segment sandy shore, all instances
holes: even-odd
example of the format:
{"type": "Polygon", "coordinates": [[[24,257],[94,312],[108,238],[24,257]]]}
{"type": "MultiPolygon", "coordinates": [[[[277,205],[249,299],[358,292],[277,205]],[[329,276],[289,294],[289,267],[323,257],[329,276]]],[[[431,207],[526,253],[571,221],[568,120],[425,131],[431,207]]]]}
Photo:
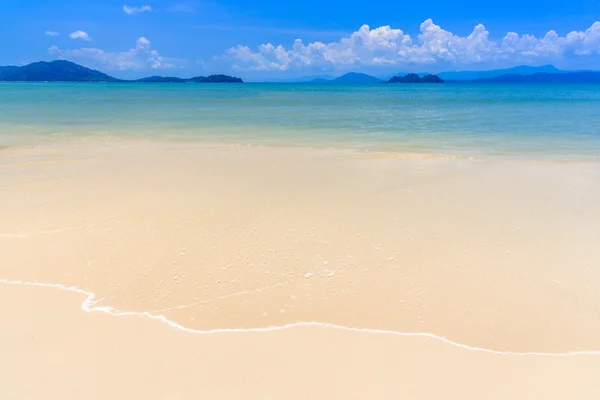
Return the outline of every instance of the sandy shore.
{"type": "MultiPolygon", "coordinates": [[[[365,329],[434,334],[462,345],[502,352],[559,354],[600,350],[600,177],[600,165],[527,163],[505,160],[454,160],[436,156],[402,157],[333,149],[308,149],[86,139],[57,142],[50,146],[8,148],[0,151],[0,279],[70,285],[97,295],[91,307],[160,315],[193,330],[264,328],[308,321],[365,329]]],[[[282,331],[205,334],[184,333],[153,319],[80,312],[81,295],[48,288],[0,285],[5,344],[2,368],[9,371],[15,398],[36,398],[34,390],[44,390],[44,385],[27,386],[26,381],[33,373],[49,386],[45,390],[75,398],[93,387],[99,399],[114,393],[149,398],[186,398],[199,394],[249,398],[387,397],[403,393],[413,398],[569,398],[597,398],[600,390],[594,378],[600,371],[600,355],[548,356],[494,354],[460,348],[436,339],[350,331],[321,327],[298,327],[282,331]]]]}

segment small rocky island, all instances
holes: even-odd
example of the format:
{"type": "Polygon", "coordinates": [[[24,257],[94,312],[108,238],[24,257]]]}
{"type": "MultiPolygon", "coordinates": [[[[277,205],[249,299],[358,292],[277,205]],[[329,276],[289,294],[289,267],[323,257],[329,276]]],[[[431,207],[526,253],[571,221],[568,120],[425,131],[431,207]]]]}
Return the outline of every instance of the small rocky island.
{"type": "Polygon", "coordinates": [[[443,79],[436,75],[428,74],[422,77],[416,74],[412,73],[402,76],[395,76],[390,79],[387,83],[444,83],[443,79]]]}

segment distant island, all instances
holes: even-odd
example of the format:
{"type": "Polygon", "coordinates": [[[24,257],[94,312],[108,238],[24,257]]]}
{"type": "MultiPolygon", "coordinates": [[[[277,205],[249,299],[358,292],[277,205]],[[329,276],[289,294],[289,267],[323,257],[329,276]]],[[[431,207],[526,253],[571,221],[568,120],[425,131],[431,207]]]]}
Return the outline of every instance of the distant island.
{"type": "Polygon", "coordinates": [[[242,79],[225,75],[219,74],[217,75],[211,75],[206,77],[200,76],[187,79],[183,78],[155,76],[134,80],[130,82],[147,83],[243,83],[242,79]]]}
{"type": "MultiPolygon", "coordinates": [[[[400,73],[388,80],[357,72],[350,72],[338,77],[305,77],[298,80],[286,80],[282,82],[337,84],[365,84],[388,83],[462,83],[467,84],[474,83],[521,84],[527,83],[562,84],[600,84],[600,71],[568,71],[560,70],[551,65],[545,65],[540,67],[520,66],[511,68],[485,71],[451,71],[434,74],[424,73],[400,73]]],[[[0,82],[76,82],[157,83],[244,83],[243,79],[221,74],[188,78],[153,76],[132,80],[119,79],[93,69],[88,68],[66,60],[58,60],[50,62],[37,62],[22,66],[10,66],[0,67],[0,82]]]]}
{"type": "Polygon", "coordinates": [[[311,83],[346,83],[351,84],[358,83],[362,84],[369,83],[381,83],[382,79],[369,75],[363,73],[351,72],[336,78],[330,79],[317,78],[309,81],[311,83]]]}
{"type": "Polygon", "coordinates": [[[211,75],[206,77],[200,76],[187,79],[182,78],[154,76],[135,80],[124,80],[115,78],[99,71],[84,67],[75,63],[63,60],[48,62],[37,62],[20,67],[12,66],[0,67],[0,81],[7,82],[105,82],[158,83],[243,83],[242,79],[225,75],[211,75]]]}
{"type": "Polygon", "coordinates": [[[553,73],[539,72],[525,75],[515,74],[506,74],[491,78],[480,78],[467,81],[462,80],[448,81],[454,83],[497,83],[501,84],[520,83],[561,84],[600,84],[600,72],[594,71],[581,71],[577,72],[567,72],[553,73]]]}
{"type": "MultiPolygon", "coordinates": [[[[600,71],[569,71],[561,70],[552,65],[532,66],[521,65],[520,66],[504,69],[473,71],[449,71],[436,74],[447,83],[496,83],[500,84],[529,83],[550,83],[554,84],[565,83],[595,84],[600,83],[600,71]]],[[[419,74],[420,77],[425,74],[419,74]]]]}
{"type": "Polygon", "coordinates": [[[390,79],[387,83],[444,83],[444,80],[439,77],[438,75],[428,74],[421,77],[418,74],[412,73],[402,76],[395,76],[390,79]]]}
{"type": "MultiPolygon", "coordinates": [[[[532,66],[523,65],[514,67],[502,69],[471,71],[455,71],[435,72],[435,76],[441,78],[445,83],[472,82],[491,83],[492,78],[500,78],[495,82],[506,81],[506,83],[525,83],[530,80],[534,81],[557,82],[596,83],[595,73],[600,71],[571,71],[561,70],[552,65],[532,66]],[[579,74],[568,77],[557,77],[558,74],[579,74]],[[530,76],[541,72],[543,75],[530,76]],[[527,76],[527,78],[520,78],[520,76],[527,76]]],[[[268,81],[265,82],[298,83],[361,83],[370,84],[380,82],[389,82],[392,76],[378,77],[356,72],[350,72],[338,77],[332,76],[305,76],[300,78],[268,81]]],[[[394,75],[394,82],[400,83],[399,79],[409,74],[408,83],[418,83],[412,73],[406,72],[399,72],[394,75]]],[[[415,74],[422,78],[432,73],[418,72],[415,74]]]]}
{"type": "Polygon", "coordinates": [[[451,71],[441,72],[436,74],[446,81],[455,80],[467,81],[484,78],[494,78],[503,75],[509,74],[526,75],[540,72],[549,73],[556,73],[567,72],[557,69],[554,65],[531,66],[522,65],[514,67],[502,69],[475,71],[451,71]]]}

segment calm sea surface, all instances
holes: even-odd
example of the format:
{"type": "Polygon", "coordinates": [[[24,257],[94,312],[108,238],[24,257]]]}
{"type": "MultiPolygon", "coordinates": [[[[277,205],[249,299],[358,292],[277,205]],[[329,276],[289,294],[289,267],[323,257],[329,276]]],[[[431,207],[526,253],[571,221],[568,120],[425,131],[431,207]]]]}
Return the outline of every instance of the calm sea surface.
{"type": "Polygon", "coordinates": [[[364,149],[483,157],[497,155],[555,160],[600,161],[600,85],[485,85],[465,84],[419,85],[237,84],[88,84],[66,83],[0,83],[0,147],[71,135],[125,136],[183,140],[196,140],[274,145],[354,147],[364,149]]]}

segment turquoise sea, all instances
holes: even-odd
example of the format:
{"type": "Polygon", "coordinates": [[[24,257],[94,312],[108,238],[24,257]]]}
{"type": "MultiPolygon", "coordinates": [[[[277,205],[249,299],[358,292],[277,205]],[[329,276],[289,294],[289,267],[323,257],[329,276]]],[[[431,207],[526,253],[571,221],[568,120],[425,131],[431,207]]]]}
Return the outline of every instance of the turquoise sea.
{"type": "Polygon", "coordinates": [[[461,156],[488,157],[496,155],[539,159],[600,161],[600,85],[502,85],[480,84],[405,85],[263,84],[101,84],[73,83],[0,83],[0,147],[68,136],[119,136],[269,145],[330,146],[415,153],[431,153],[461,156]]]}

